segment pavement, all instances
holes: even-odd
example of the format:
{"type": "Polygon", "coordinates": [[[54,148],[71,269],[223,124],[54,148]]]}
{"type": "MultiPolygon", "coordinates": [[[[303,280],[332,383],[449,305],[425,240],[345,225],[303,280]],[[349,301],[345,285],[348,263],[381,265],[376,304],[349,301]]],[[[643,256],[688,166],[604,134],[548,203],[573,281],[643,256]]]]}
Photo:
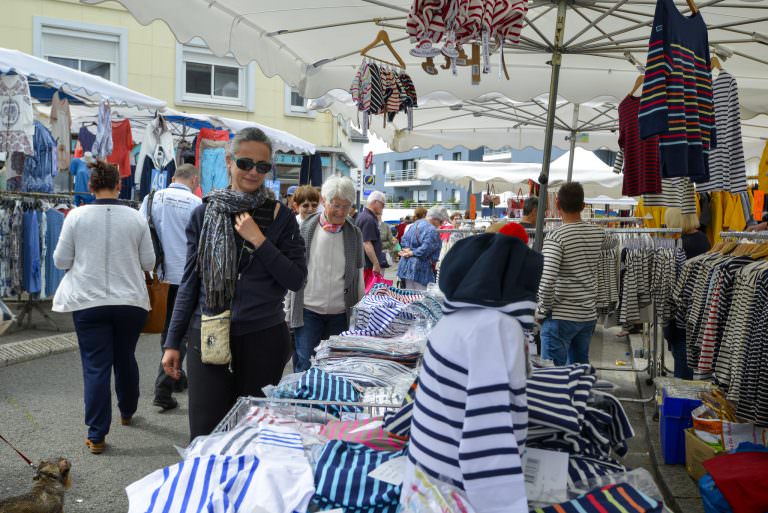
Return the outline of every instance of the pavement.
{"type": "MultiPolygon", "coordinates": [[[[129,509],[124,487],[161,467],[176,463],[179,458],[174,446],[185,446],[188,441],[186,393],[174,394],[180,405],[178,409],[163,413],[151,405],[155,374],[160,356],[158,335],[142,335],[137,347],[136,355],[141,373],[141,398],[133,427],[124,427],[119,424],[116,404],[113,404],[113,425],[107,438],[108,448],[104,454],[96,456],[89,453],[84,444],[86,429],[83,423],[82,371],[75,338],[72,333],[30,330],[0,336],[0,433],[34,460],[63,456],[72,461],[73,486],[66,498],[66,512],[120,512],[129,509]]],[[[682,513],[704,512],[696,487],[681,465],[670,466],[661,464],[658,424],[654,419],[654,404],[633,401],[652,396],[654,389],[645,384],[646,374],[631,372],[633,365],[643,369],[646,360],[630,358],[636,348],[642,347],[642,337],[616,338],[617,328],[605,329],[598,326],[591,347],[591,360],[599,370],[600,377],[616,384],[615,395],[629,400],[623,403],[637,435],[629,442],[629,452],[623,460],[626,466],[646,468],[655,478],[659,491],[672,511],[682,513]],[[617,367],[616,360],[623,360],[628,365],[617,367]]],[[[20,458],[4,444],[0,444],[0,498],[29,490],[32,475],[20,458]]],[[[68,315],[53,318],[65,330],[68,315]]]]}

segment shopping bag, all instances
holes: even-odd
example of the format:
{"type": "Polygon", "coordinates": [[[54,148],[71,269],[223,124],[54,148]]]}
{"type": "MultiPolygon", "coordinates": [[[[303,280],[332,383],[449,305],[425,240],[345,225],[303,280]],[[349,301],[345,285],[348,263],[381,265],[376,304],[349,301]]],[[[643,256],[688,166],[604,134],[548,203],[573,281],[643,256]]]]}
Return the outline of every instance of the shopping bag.
{"type": "Polygon", "coordinates": [[[372,287],[377,284],[382,283],[388,286],[392,286],[393,282],[392,280],[385,279],[381,274],[374,272],[366,283],[365,286],[365,290],[366,294],[369,293],[372,287]]]}
{"type": "Polygon", "coordinates": [[[142,330],[143,333],[160,333],[163,331],[167,314],[171,314],[167,310],[167,299],[169,287],[169,283],[160,281],[156,273],[151,276],[145,272],[145,276],[151,309],[148,315],[144,326],[142,330]]]}

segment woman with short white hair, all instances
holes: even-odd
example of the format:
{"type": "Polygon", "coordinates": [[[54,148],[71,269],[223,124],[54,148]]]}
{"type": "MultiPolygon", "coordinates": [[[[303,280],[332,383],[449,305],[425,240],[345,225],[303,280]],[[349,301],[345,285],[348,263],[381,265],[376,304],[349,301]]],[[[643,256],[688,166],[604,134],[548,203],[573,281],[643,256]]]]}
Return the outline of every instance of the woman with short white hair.
{"type": "Polygon", "coordinates": [[[428,284],[435,282],[435,267],[440,255],[441,241],[437,230],[449,217],[445,208],[434,206],[427,213],[426,218],[415,222],[403,237],[401,244],[403,249],[399,254],[401,258],[398,269],[398,277],[405,282],[405,288],[419,290],[425,290],[428,284]]]}
{"type": "Polygon", "coordinates": [[[290,298],[291,306],[290,325],[295,331],[295,350],[293,358],[294,372],[303,372],[311,366],[310,361],[319,342],[348,329],[351,309],[364,295],[363,269],[364,265],[363,240],[361,231],[348,216],[356,197],[355,185],[349,177],[333,176],[326,180],[321,189],[321,195],[325,210],[309,217],[301,224],[300,232],[305,242],[308,271],[307,283],[290,298]]]}

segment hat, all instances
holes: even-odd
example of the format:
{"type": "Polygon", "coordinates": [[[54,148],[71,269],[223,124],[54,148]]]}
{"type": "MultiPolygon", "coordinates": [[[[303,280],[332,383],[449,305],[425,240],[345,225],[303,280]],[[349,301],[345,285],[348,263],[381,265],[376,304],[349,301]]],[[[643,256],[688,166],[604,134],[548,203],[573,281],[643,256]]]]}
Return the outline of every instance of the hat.
{"type": "Polygon", "coordinates": [[[499,307],[522,300],[535,301],[543,268],[543,256],[530,249],[518,238],[495,234],[481,234],[458,241],[444,258],[440,268],[439,281],[440,288],[448,301],[468,303],[494,307],[499,307]]]}
{"type": "Polygon", "coordinates": [[[290,186],[287,190],[286,195],[288,196],[290,196],[294,195],[298,187],[298,186],[293,185],[295,186],[290,186]]]}
{"type": "Polygon", "coordinates": [[[515,237],[521,240],[527,244],[529,241],[529,237],[525,229],[521,224],[513,222],[509,222],[504,225],[499,231],[499,233],[508,236],[515,237]]]}

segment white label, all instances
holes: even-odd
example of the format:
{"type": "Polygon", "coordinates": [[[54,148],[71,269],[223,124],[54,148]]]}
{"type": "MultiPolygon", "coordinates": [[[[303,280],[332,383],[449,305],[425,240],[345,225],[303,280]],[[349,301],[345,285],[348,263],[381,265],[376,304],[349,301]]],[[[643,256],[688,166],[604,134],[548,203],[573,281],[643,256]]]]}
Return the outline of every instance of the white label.
{"type": "Polygon", "coordinates": [[[366,424],[358,427],[348,432],[351,434],[362,432],[375,429],[383,426],[383,420],[376,420],[366,424]]]}
{"type": "Polygon", "coordinates": [[[526,450],[523,462],[526,492],[529,501],[550,502],[563,502],[567,500],[567,483],[569,454],[565,453],[530,448],[526,450]]]}
{"type": "Polygon", "coordinates": [[[368,474],[369,477],[382,481],[395,486],[403,484],[406,461],[406,456],[401,456],[386,462],[379,466],[368,474]]]}

